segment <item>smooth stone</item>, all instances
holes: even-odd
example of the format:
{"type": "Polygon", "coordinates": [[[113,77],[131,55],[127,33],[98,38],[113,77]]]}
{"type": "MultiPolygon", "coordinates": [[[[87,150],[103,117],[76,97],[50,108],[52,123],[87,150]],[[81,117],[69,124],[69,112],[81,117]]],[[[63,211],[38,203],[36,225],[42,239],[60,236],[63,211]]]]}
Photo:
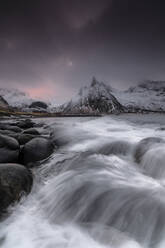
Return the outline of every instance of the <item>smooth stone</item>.
{"type": "Polygon", "coordinates": [[[40,133],[34,128],[31,128],[24,130],[23,133],[26,134],[36,135],[40,135],[40,133]]]}
{"type": "Polygon", "coordinates": [[[23,133],[19,135],[17,139],[20,145],[23,145],[30,141],[34,138],[36,137],[36,135],[26,134],[27,133],[23,133]]]}
{"type": "Polygon", "coordinates": [[[19,153],[19,144],[17,140],[15,138],[4,135],[0,135],[0,163],[5,163],[16,162],[18,161],[19,153]]]}
{"type": "Polygon", "coordinates": [[[150,137],[143,139],[139,142],[135,148],[134,153],[135,162],[140,163],[142,159],[142,158],[146,152],[154,146],[155,146],[162,143],[162,144],[165,143],[165,142],[162,138],[154,137],[150,137]]]}
{"type": "Polygon", "coordinates": [[[16,123],[18,127],[22,128],[23,129],[33,128],[35,125],[35,123],[30,120],[32,119],[24,119],[26,120],[22,120],[16,123]]]}
{"type": "Polygon", "coordinates": [[[2,123],[4,124],[0,123],[0,129],[3,130],[7,130],[12,131],[16,133],[22,132],[22,129],[19,127],[6,124],[2,123]]]}
{"type": "Polygon", "coordinates": [[[35,137],[37,138],[33,138],[32,140],[25,144],[24,149],[23,147],[21,154],[21,162],[26,165],[30,163],[33,163],[44,159],[50,156],[52,153],[54,149],[54,147],[51,141],[48,139],[41,137],[35,137]]]}
{"type": "Polygon", "coordinates": [[[15,203],[13,202],[19,201],[22,195],[30,193],[32,186],[33,180],[31,172],[25,167],[23,165],[11,163],[12,164],[6,163],[8,164],[0,164],[0,213],[1,213],[6,210],[9,205],[15,203]]]}

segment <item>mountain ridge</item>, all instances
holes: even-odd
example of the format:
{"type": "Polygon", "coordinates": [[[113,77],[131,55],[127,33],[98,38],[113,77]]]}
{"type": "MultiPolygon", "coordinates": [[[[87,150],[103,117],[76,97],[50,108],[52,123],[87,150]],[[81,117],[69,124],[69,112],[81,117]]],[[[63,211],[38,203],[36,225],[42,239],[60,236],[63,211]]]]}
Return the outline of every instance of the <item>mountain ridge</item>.
{"type": "Polygon", "coordinates": [[[30,108],[31,104],[37,101],[37,99],[32,99],[25,93],[16,89],[6,89],[0,88],[0,95],[3,100],[3,105],[7,103],[10,107],[17,108],[25,112],[42,112],[55,113],[79,115],[92,114],[96,115],[105,114],[115,113],[132,112],[154,111],[161,112],[165,112],[165,81],[157,81],[149,80],[143,81],[139,83],[135,86],[130,87],[126,90],[122,91],[118,90],[103,82],[99,82],[95,77],[90,84],[81,88],[80,89],[75,97],[63,104],[57,107],[49,103],[47,109],[42,109],[36,108],[32,109],[30,108]]]}
{"type": "Polygon", "coordinates": [[[139,83],[135,86],[131,87],[127,90],[123,91],[118,91],[114,92],[115,97],[117,98],[119,102],[123,105],[129,110],[136,111],[136,109],[143,110],[164,112],[165,110],[165,81],[160,81],[146,80],[139,83]]]}
{"type": "Polygon", "coordinates": [[[112,88],[104,83],[98,81],[94,78],[93,78],[91,83],[89,86],[85,86],[80,89],[77,95],[68,102],[60,106],[59,111],[65,113],[70,114],[80,114],[78,113],[85,114],[96,114],[115,113],[119,113],[124,111],[124,107],[120,104],[114,95],[112,95],[112,88]]]}
{"type": "Polygon", "coordinates": [[[31,98],[30,97],[28,94],[17,89],[12,89],[0,88],[0,96],[2,96],[7,102],[10,106],[15,107],[21,108],[26,107],[31,104],[34,100],[31,98]]]}

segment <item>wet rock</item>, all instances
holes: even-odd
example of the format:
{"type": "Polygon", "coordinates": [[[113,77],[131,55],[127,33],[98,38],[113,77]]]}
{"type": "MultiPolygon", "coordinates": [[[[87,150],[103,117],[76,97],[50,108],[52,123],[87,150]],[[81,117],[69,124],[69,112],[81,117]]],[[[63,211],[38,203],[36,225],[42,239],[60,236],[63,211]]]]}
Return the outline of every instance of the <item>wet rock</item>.
{"type": "Polygon", "coordinates": [[[127,155],[131,150],[132,144],[126,141],[118,140],[116,141],[114,141],[110,143],[108,143],[102,146],[100,149],[96,150],[98,154],[99,153],[106,155],[114,154],[115,155],[121,154],[122,155],[127,155]]]}
{"type": "Polygon", "coordinates": [[[18,141],[14,138],[8,136],[2,135],[0,135],[0,163],[1,163],[17,162],[18,161],[19,153],[19,145],[18,141]]]}
{"type": "Polygon", "coordinates": [[[33,138],[32,140],[25,144],[24,148],[22,149],[21,156],[21,162],[26,165],[30,163],[36,162],[44,159],[51,155],[51,154],[53,151],[54,147],[51,141],[48,139],[41,137],[35,137],[37,138],[33,138]]]}
{"type": "Polygon", "coordinates": [[[26,168],[22,165],[16,164],[0,164],[0,214],[4,211],[5,211],[8,206],[16,201],[20,200],[20,199],[23,194],[27,194],[30,193],[32,185],[33,180],[31,172],[26,168]]]}
{"type": "Polygon", "coordinates": [[[160,146],[157,146],[150,149],[146,152],[142,158],[141,165],[141,166],[145,171],[146,174],[154,178],[159,179],[164,179],[165,175],[165,145],[161,144],[160,146]]]}
{"type": "Polygon", "coordinates": [[[23,129],[33,128],[35,125],[35,123],[30,120],[32,119],[24,119],[26,120],[22,120],[16,123],[18,127],[22,128],[23,129]]]}
{"type": "Polygon", "coordinates": [[[163,145],[165,142],[163,139],[156,137],[149,137],[144,139],[143,139],[139,142],[135,148],[134,154],[135,162],[140,163],[142,159],[142,158],[146,152],[154,146],[156,146],[162,143],[163,145]]]}
{"type": "Polygon", "coordinates": [[[26,134],[36,135],[40,135],[40,133],[34,128],[31,128],[24,130],[23,133],[26,134]]]}
{"type": "Polygon", "coordinates": [[[20,145],[24,145],[25,144],[37,136],[29,134],[23,133],[19,135],[17,139],[20,145]]]}
{"type": "Polygon", "coordinates": [[[22,129],[20,127],[9,125],[4,123],[0,123],[0,128],[1,130],[5,130],[12,131],[16,133],[22,132],[22,129]]]}
{"type": "Polygon", "coordinates": [[[0,134],[4,135],[8,135],[8,136],[16,134],[15,132],[8,130],[1,130],[0,128],[0,134]]]}
{"type": "Polygon", "coordinates": [[[20,134],[21,133],[16,133],[12,131],[6,130],[0,130],[0,134],[9,136],[10,137],[15,138],[18,142],[18,138],[20,134]]]}

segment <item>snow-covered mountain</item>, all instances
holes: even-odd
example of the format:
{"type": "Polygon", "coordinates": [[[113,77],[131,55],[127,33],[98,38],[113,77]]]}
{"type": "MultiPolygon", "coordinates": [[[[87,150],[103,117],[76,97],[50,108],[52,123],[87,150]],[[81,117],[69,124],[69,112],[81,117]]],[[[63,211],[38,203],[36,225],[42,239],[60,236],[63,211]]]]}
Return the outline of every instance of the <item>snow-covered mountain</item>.
{"type": "Polygon", "coordinates": [[[77,95],[77,96],[72,99],[58,108],[58,112],[76,114],[88,113],[86,114],[95,113],[101,113],[126,112],[137,112],[146,110],[151,111],[165,111],[165,81],[152,81],[148,80],[140,83],[136,86],[132,87],[125,91],[120,91],[111,87],[111,86],[104,84],[106,83],[99,82],[94,78],[90,86],[82,87],[77,95]]]}
{"type": "Polygon", "coordinates": [[[37,100],[31,99],[27,94],[16,89],[6,89],[0,88],[1,104],[5,104],[4,99],[10,106],[19,108],[24,111],[29,112],[33,111],[34,112],[40,111],[41,112],[60,112],[63,114],[91,114],[114,113],[127,112],[131,111],[136,112],[143,110],[156,111],[165,111],[165,81],[145,81],[141,83],[134,87],[130,87],[127,91],[120,91],[111,87],[102,82],[98,82],[94,77],[91,84],[80,89],[77,95],[68,102],[58,107],[53,107],[54,105],[50,103],[46,103],[48,106],[46,110],[41,108],[29,108],[31,104],[37,100]]]}
{"type": "Polygon", "coordinates": [[[29,97],[28,94],[25,93],[16,89],[10,89],[0,88],[0,96],[1,96],[7,101],[10,106],[14,107],[23,108],[29,106],[34,100],[29,97]]]}
{"type": "Polygon", "coordinates": [[[119,113],[124,111],[123,107],[118,101],[112,93],[112,88],[102,82],[98,82],[94,77],[90,85],[91,86],[86,86],[80,89],[79,93],[67,103],[61,106],[60,105],[59,111],[65,114],[91,114],[112,113],[119,113]]]}
{"type": "Polygon", "coordinates": [[[134,87],[130,87],[127,91],[114,91],[114,93],[113,93],[120,103],[124,106],[131,110],[133,110],[136,112],[137,109],[155,111],[165,111],[165,81],[149,81],[149,80],[138,84],[138,85],[134,87]]]}

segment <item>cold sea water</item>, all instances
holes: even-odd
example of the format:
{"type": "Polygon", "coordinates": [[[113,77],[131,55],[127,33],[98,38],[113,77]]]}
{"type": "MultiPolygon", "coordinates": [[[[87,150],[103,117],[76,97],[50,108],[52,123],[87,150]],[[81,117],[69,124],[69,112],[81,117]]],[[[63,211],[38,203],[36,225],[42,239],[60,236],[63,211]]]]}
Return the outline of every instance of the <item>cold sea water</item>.
{"type": "Polygon", "coordinates": [[[57,147],[52,155],[47,159],[41,162],[39,166],[33,169],[34,177],[34,184],[31,194],[9,210],[11,215],[0,223],[0,247],[5,248],[151,248],[165,248],[165,116],[161,114],[131,114],[124,115],[94,118],[95,117],[69,118],[54,118],[36,119],[36,122],[45,122],[44,130],[49,131],[57,147]]]}

